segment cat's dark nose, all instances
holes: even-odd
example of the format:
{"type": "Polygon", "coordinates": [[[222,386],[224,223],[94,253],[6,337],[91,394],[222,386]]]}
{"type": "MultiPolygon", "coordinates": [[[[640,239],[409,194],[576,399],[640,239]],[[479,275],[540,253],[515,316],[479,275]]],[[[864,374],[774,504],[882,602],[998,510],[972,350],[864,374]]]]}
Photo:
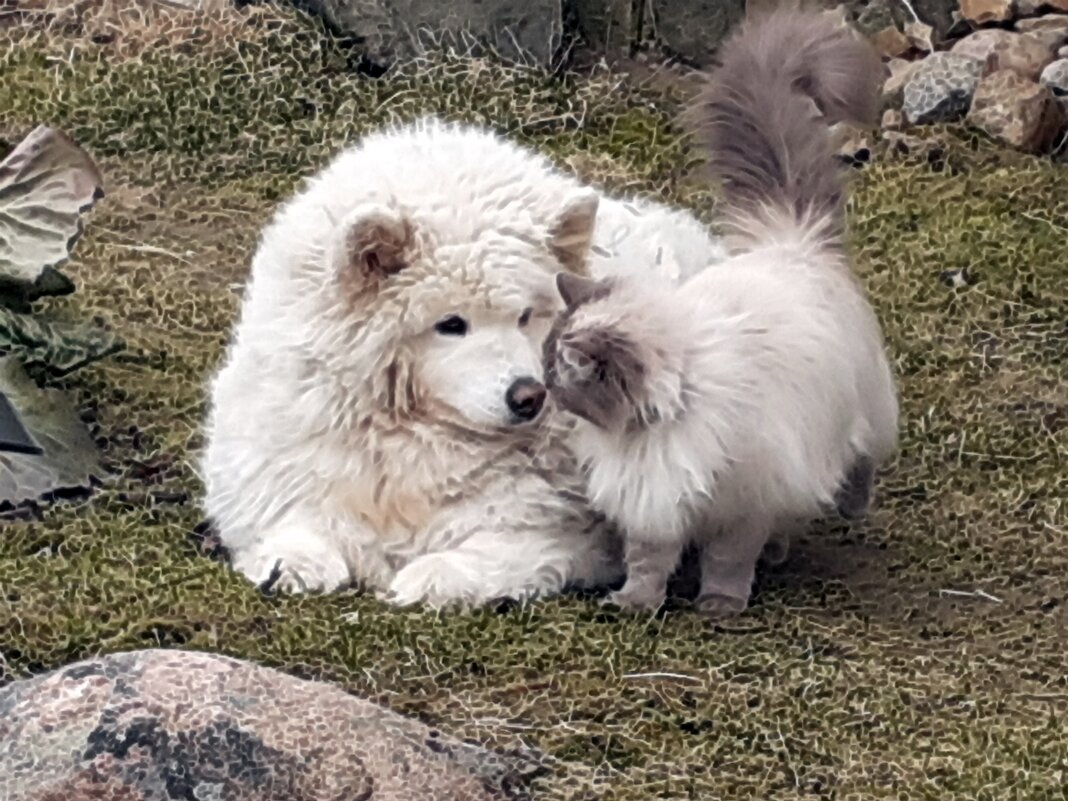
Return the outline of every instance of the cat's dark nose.
{"type": "Polygon", "coordinates": [[[516,419],[524,422],[534,420],[543,408],[547,393],[545,386],[540,382],[531,377],[522,377],[513,382],[507,391],[505,397],[509,410],[516,419]]]}

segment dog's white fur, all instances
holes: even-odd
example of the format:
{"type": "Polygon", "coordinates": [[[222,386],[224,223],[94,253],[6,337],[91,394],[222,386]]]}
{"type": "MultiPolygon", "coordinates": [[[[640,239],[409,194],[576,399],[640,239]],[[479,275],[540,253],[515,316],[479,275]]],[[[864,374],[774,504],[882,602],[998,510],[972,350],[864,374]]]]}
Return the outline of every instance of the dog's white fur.
{"type": "Polygon", "coordinates": [[[533,422],[516,424],[504,396],[516,378],[541,379],[540,345],[559,304],[552,277],[560,268],[603,275],[625,272],[630,264],[654,265],[671,281],[690,275],[724,254],[694,218],[650,202],[605,199],[552,168],[546,160],[484,131],[430,121],[370,136],[340,155],[279,211],[262,234],[231,347],[213,384],[204,467],[207,511],[238,570],[259,584],[271,578],[284,591],[333,590],[355,581],[399,603],[424,601],[432,605],[551,594],[569,585],[599,585],[621,576],[618,544],[610,527],[589,509],[577,467],[565,443],[569,425],[549,407],[533,422]],[[438,334],[434,325],[450,315],[461,315],[470,327],[465,337],[438,334]],[[639,258],[629,261],[618,256],[633,251],[639,258]]]}
{"type": "MultiPolygon", "coordinates": [[[[725,51],[724,67],[709,104],[719,168],[726,174],[739,246],[732,258],[675,286],[649,277],[597,284],[563,279],[560,286],[571,308],[552,344],[549,383],[561,404],[584,416],[571,443],[588,472],[590,499],[622,527],[627,541],[628,581],[614,599],[625,606],[656,607],[663,602],[666,582],[687,544],[697,541],[703,547],[700,606],[713,614],[741,611],[748,601],[754,565],[773,532],[783,534],[841,504],[840,493],[858,464],[880,464],[894,452],[897,439],[897,399],[879,324],[839,244],[836,222],[841,197],[822,121],[814,121],[796,86],[823,87],[832,102],[838,98],[834,80],[842,80],[842,95],[856,106],[865,106],[867,73],[846,68],[869,63],[866,51],[809,16],[784,15],[747,27],[725,51]],[[600,393],[600,403],[590,406],[591,393],[600,393]]],[[[870,469],[861,469],[860,483],[870,480],[870,469]]],[[[855,489],[867,500],[866,485],[855,489]]]]}

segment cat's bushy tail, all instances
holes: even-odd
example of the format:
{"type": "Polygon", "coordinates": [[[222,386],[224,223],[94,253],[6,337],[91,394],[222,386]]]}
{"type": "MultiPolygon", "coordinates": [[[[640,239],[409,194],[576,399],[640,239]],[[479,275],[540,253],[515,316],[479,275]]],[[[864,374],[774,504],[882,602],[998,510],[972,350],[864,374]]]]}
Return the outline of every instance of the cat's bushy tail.
{"type": "Polygon", "coordinates": [[[713,72],[690,110],[699,138],[708,150],[711,169],[723,186],[732,232],[750,246],[772,239],[800,236],[833,247],[840,242],[843,226],[843,175],[833,150],[830,125],[842,121],[868,126],[875,117],[883,66],[873,48],[850,29],[820,13],[789,10],[776,12],[748,21],[723,45],[719,55],[720,66],[713,72]]]}

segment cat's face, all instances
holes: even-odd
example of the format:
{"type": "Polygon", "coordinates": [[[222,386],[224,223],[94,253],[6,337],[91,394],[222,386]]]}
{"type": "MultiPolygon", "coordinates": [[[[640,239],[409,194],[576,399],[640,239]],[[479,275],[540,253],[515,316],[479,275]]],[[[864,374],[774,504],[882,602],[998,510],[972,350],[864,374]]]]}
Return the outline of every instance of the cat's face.
{"type": "Polygon", "coordinates": [[[597,282],[561,272],[557,277],[557,285],[566,308],[546,340],[544,347],[544,368],[546,384],[558,406],[603,429],[614,430],[645,419],[645,381],[648,369],[640,346],[611,311],[613,285],[606,281],[597,282]]]}

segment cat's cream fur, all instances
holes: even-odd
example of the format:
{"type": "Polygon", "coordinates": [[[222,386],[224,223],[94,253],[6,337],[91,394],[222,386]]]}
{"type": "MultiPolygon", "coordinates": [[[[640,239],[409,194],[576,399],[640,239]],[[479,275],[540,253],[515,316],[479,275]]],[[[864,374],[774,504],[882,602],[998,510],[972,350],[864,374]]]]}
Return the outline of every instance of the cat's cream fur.
{"type": "Polygon", "coordinates": [[[829,141],[828,121],[865,118],[873,111],[879,63],[867,46],[823,17],[797,12],[780,13],[748,24],[722,49],[722,62],[697,105],[712,164],[724,186],[733,238],[732,258],[677,285],[650,276],[594,282],[562,274],[557,281],[568,310],[546,344],[547,384],[559,404],[582,418],[571,446],[587,469],[590,498],[626,532],[628,580],[613,598],[620,605],[647,608],[663,603],[667,580],[688,543],[700,544],[702,576],[698,607],[712,614],[738,612],[747,607],[756,561],[774,532],[780,536],[836,507],[849,516],[866,509],[873,471],[896,448],[898,405],[880,328],[842,248],[842,186],[829,141]]]}

